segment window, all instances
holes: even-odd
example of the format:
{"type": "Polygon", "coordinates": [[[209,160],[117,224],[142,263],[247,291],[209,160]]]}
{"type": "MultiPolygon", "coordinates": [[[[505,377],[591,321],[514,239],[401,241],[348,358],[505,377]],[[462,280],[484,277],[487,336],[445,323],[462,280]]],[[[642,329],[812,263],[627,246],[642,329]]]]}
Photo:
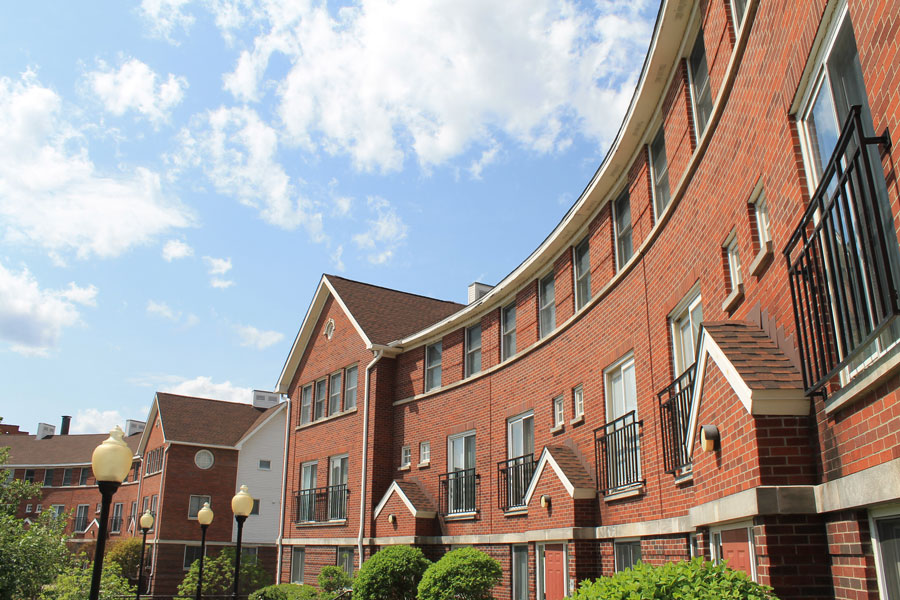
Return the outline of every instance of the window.
{"type": "Polygon", "coordinates": [[[430,464],[430,442],[425,441],[420,443],[420,455],[419,462],[420,466],[430,464]]]}
{"type": "Polygon", "coordinates": [[[214,465],[214,456],[212,452],[206,449],[202,449],[197,451],[194,458],[195,465],[202,470],[208,470],[214,465]]]}
{"type": "Polygon", "coordinates": [[[344,569],[347,575],[352,577],[354,568],[354,547],[339,547],[337,550],[337,555],[336,564],[344,569]]]}
{"type": "Polygon", "coordinates": [[[533,412],[529,411],[508,420],[508,459],[512,459],[527,456],[532,456],[534,452],[534,419],[533,412]]]}
{"type": "Polygon", "coordinates": [[[81,504],[77,506],[74,528],[76,532],[84,532],[88,526],[88,518],[89,504],[81,504]]]}
{"type": "Polygon", "coordinates": [[[578,419],[584,416],[584,401],[583,386],[578,384],[573,390],[573,418],[578,419]]]}
{"type": "Polygon", "coordinates": [[[154,531],[157,520],[157,516],[158,494],[153,494],[151,498],[150,507],[150,511],[154,518],[154,523],[152,527],[151,527],[149,531],[154,531]]]}
{"type": "Polygon", "coordinates": [[[534,413],[530,411],[507,420],[507,461],[501,464],[500,476],[501,492],[506,510],[524,505],[525,493],[531,481],[535,466],[534,455],[534,413]]]}
{"type": "Polygon", "coordinates": [[[614,543],[615,555],[615,568],[617,572],[634,567],[635,564],[641,560],[641,548],[640,541],[630,541],[628,542],[618,542],[614,543]]]}
{"type": "Polygon", "coordinates": [[[188,519],[197,519],[198,512],[203,507],[204,503],[211,502],[211,497],[208,495],[190,495],[189,502],[188,519]]]}
{"type": "Polygon", "coordinates": [[[356,408],[357,400],[357,390],[358,366],[347,367],[345,371],[344,411],[356,408]]]}
{"type": "Polygon", "coordinates": [[[312,398],[312,384],[303,387],[301,393],[300,423],[303,424],[311,422],[312,398]]]}
{"type": "Polygon", "coordinates": [[[564,400],[562,396],[558,396],[552,400],[553,422],[553,428],[563,427],[565,418],[564,413],[564,400]]]}
{"type": "Polygon", "coordinates": [[[102,506],[102,503],[97,503],[95,510],[95,514],[100,514],[102,506]]]}
{"type": "Polygon", "coordinates": [[[113,507],[113,511],[110,526],[110,531],[113,533],[118,533],[121,531],[123,511],[124,507],[123,503],[115,503],[113,507]]]}
{"type": "Polygon", "coordinates": [[[330,457],[330,462],[328,500],[328,516],[329,520],[341,520],[347,518],[347,493],[348,471],[348,455],[330,457]]]}
{"type": "Polygon", "coordinates": [[[62,486],[69,486],[72,484],[73,472],[73,468],[66,468],[63,472],[62,486]]]}
{"type": "Polygon", "coordinates": [[[304,580],[305,560],[305,549],[294,547],[291,553],[291,583],[303,584],[304,580]]]}
{"type": "Polygon", "coordinates": [[[24,473],[24,481],[28,482],[29,483],[33,483],[35,478],[35,470],[33,469],[26,469],[24,473]]]}
{"type": "Polygon", "coordinates": [[[441,369],[442,347],[442,342],[439,341],[426,347],[425,378],[425,392],[441,386],[441,369]]]}
{"type": "Polygon", "coordinates": [[[35,513],[37,514],[41,514],[43,511],[43,507],[41,503],[38,503],[35,508],[35,513]]]}
{"type": "Polygon", "coordinates": [[[250,515],[259,515],[260,509],[260,500],[258,499],[253,499],[253,504],[250,515]]]}
{"type": "Polygon", "coordinates": [[[202,554],[201,547],[197,546],[186,545],[184,553],[183,568],[185,571],[189,570],[195,561],[199,560],[202,554]]]}
{"type": "Polygon", "coordinates": [[[147,452],[145,460],[145,475],[153,474],[162,470],[163,464],[163,447],[159,447],[147,452]]]}
{"type": "Polygon", "coordinates": [[[316,500],[315,492],[317,484],[317,461],[305,463],[301,466],[301,489],[298,495],[297,513],[297,522],[314,522],[316,519],[316,500]]]}
{"type": "Polygon", "coordinates": [[[79,485],[83,486],[87,485],[90,469],[83,467],[80,473],[79,485]]]}
{"type": "Polygon", "coordinates": [[[29,503],[27,505],[26,503],[25,513],[28,514],[32,513],[33,509],[33,504],[29,503]]]}
{"type": "Polygon", "coordinates": [[[44,473],[43,486],[52,486],[54,477],[55,471],[54,469],[46,469],[44,473]]]}
{"type": "Polygon", "coordinates": [[[243,547],[241,553],[242,563],[254,565],[258,564],[258,547],[243,547]]]}
{"type": "Polygon", "coordinates": [[[741,28],[747,5],[747,0],[731,0],[733,23],[735,32],[738,32],[741,28]]]}
{"type": "Polygon", "coordinates": [[[726,290],[728,294],[722,306],[724,312],[733,312],[743,296],[743,290],[741,268],[738,246],[737,234],[733,232],[727,239],[722,249],[723,259],[726,269],[726,290]]]}
{"type": "Polygon", "coordinates": [[[633,253],[632,228],[630,206],[630,199],[627,189],[614,201],[614,216],[616,247],[616,259],[617,269],[621,269],[630,259],[633,253]]]}
{"type": "Polygon", "coordinates": [[[554,274],[552,272],[539,281],[539,316],[540,338],[544,337],[550,333],[555,327],[555,283],[554,274]]]}
{"type": "Polygon", "coordinates": [[[640,462],[639,425],[637,419],[637,404],[635,362],[632,355],[628,355],[607,369],[605,375],[607,423],[604,429],[605,473],[604,490],[611,492],[642,483],[640,462]]]}
{"type": "Polygon", "coordinates": [[[576,303],[576,310],[581,308],[590,301],[591,297],[590,272],[590,242],[589,237],[585,237],[574,249],[574,263],[576,303]]]}
{"type": "Polygon", "coordinates": [[[512,600],[528,600],[529,594],[528,550],[528,545],[517,545],[512,547],[512,600]]]}
{"type": "Polygon", "coordinates": [[[770,224],[768,208],[764,191],[761,189],[756,199],[750,203],[753,210],[754,221],[758,244],[758,249],[763,250],[771,240],[770,224]]]}
{"type": "Polygon", "coordinates": [[[650,155],[654,202],[656,213],[657,220],[670,202],[670,191],[667,160],[665,145],[664,126],[661,126],[650,146],[650,155]]]}
{"type": "Polygon", "coordinates": [[[502,309],[501,322],[502,320],[502,356],[505,361],[516,353],[516,305],[514,303],[502,309]]]}
{"type": "Polygon", "coordinates": [[[328,412],[329,416],[340,412],[341,408],[342,384],[343,372],[338,372],[330,376],[330,388],[328,412]]]}
{"type": "Polygon", "coordinates": [[[315,396],[314,419],[317,420],[325,417],[327,394],[327,379],[323,379],[315,383],[315,396]]]}
{"type": "Polygon", "coordinates": [[[685,301],[682,301],[673,313],[671,319],[672,325],[673,353],[675,372],[676,377],[685,372],[696,360],[697,343],[699,339],[700,326],[703,318],[703,311],[701,299],[699,292],[692,292],[685,301]]]}
{"type": "Polygon", "coordinates": [[[873,536],[873,545],[876,551],[876,564],[881,596],[890,600],[900,599],[900,515],[896,514],[874,519],[873,536]]]}
{"type": "Polygon", "coordinates": [[[697,37],[689,59],[689,67],[697,138],[701,136],[705,129],[712,111],[713,105],[702,28],[697,37]]]}
{"type": "Polygon", "coordinates": [[[51,504],[50,509],[51,513],[56,517],[61,517],[65,511],[65,505],[61,504],[51,504]]]}
{"type": "Polygon", "coordinates": [[[474,512],[476,507],[476,439],[474,430],[448,438],[448,467],[447,486],[448,514],[460,513],[474,512]]]}
{"type": "Polygon", "coordinates": [[[401,448],[401,468],[408,468],[411,464],[411,447],[408,445],[406,445],[401,448]]]}
{"type": "Polygon", "coordinates": [[[465,366],[466,376],[470,376],[479,372],[482,367],[482,329],[480,323],[466,329],[465,339],[466,343],[466,349],[465,366]]]}
{"type": "Polygon", "coordinates": [[[271,470],[271,460],[263,459],[259,459],[258,464],[258,469],[261,470],[271,470]]]}

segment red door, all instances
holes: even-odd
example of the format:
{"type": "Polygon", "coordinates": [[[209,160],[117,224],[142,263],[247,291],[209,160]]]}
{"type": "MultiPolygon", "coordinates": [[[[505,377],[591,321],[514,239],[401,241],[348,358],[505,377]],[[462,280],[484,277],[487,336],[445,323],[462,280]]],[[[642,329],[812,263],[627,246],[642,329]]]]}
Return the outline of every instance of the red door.
{"type": "Polygon", "coordinates": [[[744,571],[747,575],[752,577],[752,572],[748,529],[744,528],[729,530],[725,530],[721,532],[722,551],[722,557],[732,569],[744,571]]]}
{"type": "Polygon", "coordinates": [[[544,572],[545,576],[544,581],[544,600],[562,600],[566,595],[566,590],[565,548],[563,544],[553,544],[544,546],[544,559],[545,565],[544,572]]]}

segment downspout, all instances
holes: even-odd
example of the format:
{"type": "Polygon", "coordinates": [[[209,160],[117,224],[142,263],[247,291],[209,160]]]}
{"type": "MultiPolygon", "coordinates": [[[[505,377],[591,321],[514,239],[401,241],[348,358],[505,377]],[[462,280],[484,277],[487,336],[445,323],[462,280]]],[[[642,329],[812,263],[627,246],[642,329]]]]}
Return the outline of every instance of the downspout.
{"type": "Polygon", "coordinates": [[[363,412],[363,433],[362,456],[360,503],[360,518],[359,531],[357,541],[357,547],[359,558],[359,568],[361,568],[363,561],[363,542],[365,519],[367,466],[368,436],[369,406],[370,384],[370,376],[372,368],[377,364],[384,355],[384,351],[380,349],[375,352],[373,360],[367,365],[365,375],[364,405],[363,412]]]}
{"type": "Polygon", "coordinates": [[[282,468],[283,472],[281,496],[282,504],[282,510],[279,516],[279,527],[278,536],[276,542],[277,548],[276,583],[280,583],[282,571],[283,551],[283,536],[284,518],[286,507],[287,469],[289,441],[289,435],[291,420],[291,397],[287,394],[286,422],[284,435],[283,452],[283,463],[282,468]]]}

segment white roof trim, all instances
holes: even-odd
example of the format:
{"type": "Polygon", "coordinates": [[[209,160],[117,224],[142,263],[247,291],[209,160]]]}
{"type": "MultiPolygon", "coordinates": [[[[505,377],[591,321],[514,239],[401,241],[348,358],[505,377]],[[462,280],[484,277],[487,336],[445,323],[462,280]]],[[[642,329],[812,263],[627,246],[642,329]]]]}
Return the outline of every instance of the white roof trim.
{"type": "Polygon", "coordinates": [[[251,430],[245,433],[235,445],[235,446],[239,451],[241,449],[245,441],[246,441],[262,429],[283,410],[287,407],[287,402],[281,402],[276,410],[271,411],[271,414],[266,417],[262,422],[251,430]]]}
{"type": "MultiPolygon", "coordinates": [[[[142,432],[140,441],[136,453],[137,456],[142,456],[149,441],[149,437],[153,428],[155,418],[159,416],[157,391],[157,393],[154,393],[153,401],[146,421],[147,425],[142,432]]],[[[163,443],[167,442],[161,417],[159,421],[160,428],[163,435],[163,443]]]]}
{"type": "Polygon", "coordinates": [[[802,389],[752,389],[743,379],[721,348],[701,324],[701,331],[694,384],[691,400],[691,408],[686,443],[687,455],[691,458],[698,424],[700,404],[708,359],[711,357],[750,415],[770,415],[805,416],[809,414],[810,402],[802,389]]]}
{"type": "Polygon", "coordinates": [[[426,519],[436,517],[436,511],[430,511],[418,510],[403,491],[396,481],[394,480],[375,509],[373,517],[377,519],[393,493],[397,493],[400,498],[407,507],[411,514],[416,518],[422,518],[426,519]]]}
{"type": "Polygon", "coordinates": [[[574,499],[587,499],[596,497],[597,490],[592,488],[575,488],[551,454],[545,446],[535,470],[523,501],[526,506],[530,503],[544,469],[549,464],[566,490],[570,497],[574,499]]]}

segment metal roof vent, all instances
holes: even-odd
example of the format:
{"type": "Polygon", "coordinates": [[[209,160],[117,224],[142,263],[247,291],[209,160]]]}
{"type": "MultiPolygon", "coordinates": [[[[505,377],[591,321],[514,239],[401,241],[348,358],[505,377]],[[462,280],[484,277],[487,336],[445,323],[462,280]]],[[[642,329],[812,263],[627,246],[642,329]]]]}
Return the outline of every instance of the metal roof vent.
{"type": "Polygon", "coordinates": [[[36,439],[44,439],[53,436],[55,433],[55,426],[49,424],[43,423],[39,423],[37,428],[36,439]]]}
{"type": "Polygon", "coordinates": [[[280,396],[274,392],[255,390],[253,392],[253,400],[252,405],[256,408],[268,409],[280,403],[280,396]]]}

